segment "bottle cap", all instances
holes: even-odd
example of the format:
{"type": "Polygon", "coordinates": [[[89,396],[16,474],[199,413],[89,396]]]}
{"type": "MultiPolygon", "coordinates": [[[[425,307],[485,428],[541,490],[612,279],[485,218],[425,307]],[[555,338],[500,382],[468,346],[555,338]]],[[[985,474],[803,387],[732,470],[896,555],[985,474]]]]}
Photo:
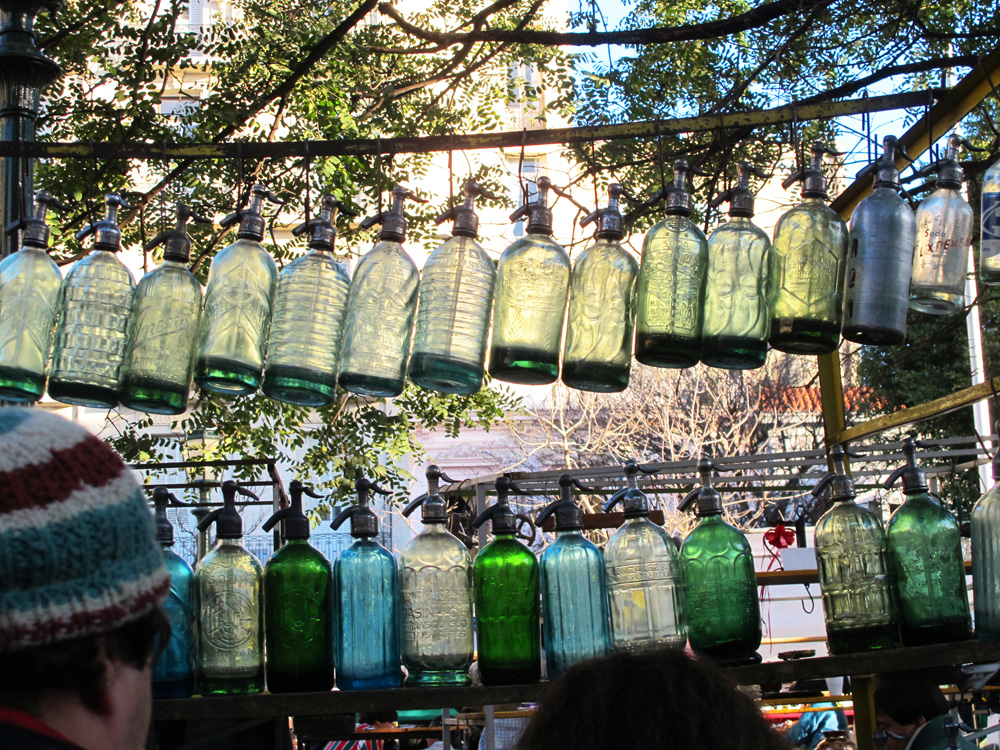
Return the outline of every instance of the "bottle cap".
{"type": "Polygon", "coordinates": [[[493,200],[497,198],[480,186],[473,180],[468,180],[464,186],[465,200],[463,205],[453,206],[435,219],[435,224],[440,224],[449,219],[454,221],[452,232],[452,236],[464,236],[474,238],[478,236],[479,219],[474,209],[475,198],[479,196],[493,200]]]}
{"type": "Polygon", "coordinates": [[[517,518],[509,506],[507,497],[510,493],[525,494],[507,476],[502,476],[496,479],[495,485],[497,492],[497,502],[482,512],[473,522],[473,527],[478,528],[489,519],[491,523],[492,534],[505,533],[515,533],[517,528],[517,518]]]}
{"type": "Polygon", "coordinates": [[[547,207],[547,193],[552,184],[548,176],[541,176],[536,180],[537,190],[536,201],[524,204],[510,214],[510,221],[514,222],[523,217],[528,216],[527,233],[532,234],[552,235],[552,214],[551,209],[547,207]]]}
{"type": "Polygon", "coordinates": [[[903,147],[894,136],[888,135],[883,138],[883,152],[881,157],[858,172],[855,178],[862,179],[870,175],[874,175],[874,187],[885,187],[900,190],[899,171],[896,165],[897,157],[901,157],[912,163],[903,147]]]}
{"type": "Polygon", "coordinates": [[[948,144],[945,157],[918,171],[921,176],[928,176],[933,173],[937,173],[937,178],[933,186],[954,189],[959,188],[964,180],[964,172],[958,160],[958,153],[962,147],[974,151],[983,151],[983,149],[976,147],[967,140],[956,133],[951,133],[948,139],[948,144]]]}
{"type": "Polygon", "coordinates": [[[751,175],[764,179],[769,179],[772,175],[765,172],[745,161],[739,161],[738,166],[738,176],[737,185],[724,192],[711,201],[710,207],[715,208],[727,200],[730,204],[729,216],[750,218],[754,216],[755,202],[754,196],[749,187],[749,183],[751,175]]]}
{"type": "Polygon", "coordinates": [[[315,498],[323,497],[304,485],[299,480],[293,480],[289,486],[290,503],[289,507],[278,510],[261,526],[264,531],[270,531],[279,521],[284,520],[284,536],[285,540],[299,539],[304,540],[309,538],[311,530],[309,521],[302,508],[302,494],[315,498]]]}
{"type": "Polygon", "coordinates": [[[799,181],[803,182],[801,194],[804,198],[820,198],[825,200],[828,196],[826,179],[822,169],[824,155],[839,156],[844,154],[828,147],[817,139],[811,145],[811,162],[809,166],[798,169],[782,182],[782,187],[786,190],[799,181]]]}
{"type": "Polygon", "coordinates": [[[422,523],[444,523],[447,519],[447,501],[439,494],[439,481],[443,479],[451,484],[457,481],[449,477],[436,465],[431,464],[425,472],[428,487],[427,492],[413,499],[402,511],[403,517],[409,517],[418,506],[422,507],[422,523]]]}
{"type": "Polygon", "coordinates": [[[117,215],[119,208],[131,208],[120,195],[112,193],[105,196],[106,218],[93,223],[76,233],[75,238],[81,241],[92,233],[94,237],[94,249],[99,250],[113,252],[120,250],[121,232],[117,224],[117,215]]]}
{"type": "Polygon", "coordinates": [[[216,523],[216,536],[220,539],[237,539],[242,537],[242,519],[235,505],[235,498],[237,494],[260,500],[256,494],[240,486],[233,480],[227,480],[222,484],[223,508],[217,508],[203,518],[198,524],[198,531],[206,531],[212,523],[216,523]]]}
{"type": "Polygon", "coordinates": [[[698,469],[701,479],[701,487],[693,490],[682,499],[678,506],[678,511],[687,511],[695,506],[696,501],[697,515],[701,517],[717,515],[721,515],[723,511],[722,496],[714,487],[712,481],[712,471],[718,469],[708,456],[703,456],[698,463],[698,469]]]}
{"type": "Polygon", "coordinates": [[[64,210],[64,206],[47,192],[41,191],[35,194],[34,212],[32,216],[22,217],[6,226],[4,231],[8,235],[12,235],[19,230],[23,230],[21,241],[23,246],[47,250],[51,231],[46,221],[48,209],[64,210]]]}
{"type": "Polygon", "coordinates": [[[331,194],[322,195],[320,216],[297,226],[291,231],[296,238],[307,231],[311,232],[309,244],[310,249],[319,252],[332,252],[337,233],[335,223],[339,213],[353,217],[358,216],[348,206],[336,199],[331,194]]]}
{"type": "Polygon", "coordinates": [[[369,480],[363,477],[354,482],[358,498],[357,504],[341,511],[331,523],[331,528],[337,530],[349,517],[351,521],[351,536],[357,538],[370,538],[378,535],[378,518],[369,506],[369,498],[371,490],[385,496],[392,493],[379,487],[369,480]]]}
{"type": "Polygon", "coordinates": [[[555,514],[555,531],[570,531],[583,529],[582,512],[573,499],[572,491],[574,486],[584,491],[592,491],[580,483],[569,474],[562,474],[559,479],[560,489],[560,499],[549,504],[539,513],[535,520],[535,525],[541,527],[550,516],[555,514]]]}
{"type": "Polygon", "coordinates": [[[153,500],[155,511],[156,541],[162,545],[170,547],[174,544],[174,534],[173,527],[166,514],[167,507],[172,503],[179,504],[177,498],[164,487],[156,487],[153,491],[153,500]]]}
{"type": "Polygon", "coordinates": [[[160,232],[144,246],[144,251],[149,252],[157,246],[165,242],[164,259],[167,260],[187,264],[190,257],[190,240],[186,231],[187,220],[211,224],[211,220],[194,213],[187,205],[180,203],[176,209],[175,228],[160,232]]]}
{"type": "Polygon", "coordinates": [[[647,474],[653,474],[657,472],[644,469],[631,459],[622,466],[626,477],[628,486],[613,495],[603,506],[603,512],[610,512],[618,503],[622,504],[625,517],[629,518],[649,515],[648,497],[638,489],[636,476],[640,471],[647,474]]]}
{"type": "Polygon", "coordinates": [[[929,491],[925,473],[919,467],[916,460],[916,447],[926,448],[933,447],[933,444],[922,441],[917,441],[912,437],[908,437],[903,441],[902,448],[906,463],[894,471],[886,480],[883,485],[883,489],[889,489],[901,476],[903,486],[902,490],[905,495],[924,493],[929,491]]]}
{"type": "Polygon", "coordinates": [[[831,460],[834,465],[834,472],[825,475],[812,490],[811,494],[815,497],[819,497],[828,486],[830,487],[831,500],[835,502],[843,502],[855,499],[857,495],[852,478],[846,472],[846,455],[856,455],[848,453],[841,444],[837,444],[832,447],[829,452],[831,460]]]}
{"type": "Polygon", "coordinates": [[[407,199],[420,203],[428,202],[404,187],[397,185],[392,189],[393,204],[389,210],[364,219],[360,225],[360,229],[367,229],[377,224],[381,224],[381,229],[379,235],[379,240],[401,243],[406,240],[407,220],[403,211],[403,203],[407,199]]]}
{"type": "Polygon", "coordinates": [[[609,205],[603,209],[599,208],[579,221],[581,226],[585,226],[596,220],[597,224],[597,230],[594,237],[600,239],[621,240],[624,235],[624,220],[620,211],[619,202],[622,197],[629,197],[624,188],[619,183],[611,183],[608,190],[609,196],[609,205]]]}
{"type": "Polygon", "coordinates": [[[220,223],[221,227],[228,228],[239,222],[237,237],[243,239],[249,239],[259,242],[263,240],[265,228],[265,221],[262,214],[262,207],[265,199],[273,204],[280,205],[285,204],[276,195],[261,184],[254,184],[251,189],[250,207],[244,209],[240,209],[224,218],[220,223]]]}

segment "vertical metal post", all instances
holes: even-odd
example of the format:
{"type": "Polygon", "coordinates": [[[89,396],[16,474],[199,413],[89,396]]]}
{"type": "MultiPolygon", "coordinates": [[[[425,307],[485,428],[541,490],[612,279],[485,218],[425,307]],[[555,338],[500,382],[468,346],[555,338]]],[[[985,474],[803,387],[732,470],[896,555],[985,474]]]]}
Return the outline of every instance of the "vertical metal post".
{"type": "Polygon", "coordinates": [[[493,705],[484,706],[485,723],[484,732],[486,740],[486,746],[487,750],[495,750],[496,746],[495,731],[495,718],[494,720],[495,708],[493,705]]]}
{"type": "Polygon", "coordinates": [[[851,683],[855,723],[856,741],[858,750],[875,750],[873,736],[876,726],[873,692],[873,686],[871,676],[851,676],[851,683]]]}
{"type": "Polygon", "coordinates": [[[451,746],[451,728],[449,723],[451,718],[451,712],[450,708],[442,709],[442,743],[445,750],[450,750],[451,746]]]}
{"type": "MultiPolygon", "coordinates": [[[[481,514],[487,508],[487,496],[486,485],[482,483],[477,483],[476,488],[476,515],[481,514]]],[[[485,523],[478,528],[478,541],[480,550],[488,543],[488,524],[485,523]]]]}
{"type": "MultiPolygon", "coordinates": [[[[57,80],[62,72],[56,63],[42,54],[35,46],[33,23],[38,11],[51,2],[46,0],[0,0],[0,141],[20,143],[34,140],[41,89],[57,80]]],[[[33,195],[33,178],[31,161],[20,157],[3,157],[0,162],[0,230],[20,217],[22,206],[30,206],[33,195]]],[[[18,250],[19,236],[15,232],[12,236],[0,235],[0,259],[18,250]]]]}

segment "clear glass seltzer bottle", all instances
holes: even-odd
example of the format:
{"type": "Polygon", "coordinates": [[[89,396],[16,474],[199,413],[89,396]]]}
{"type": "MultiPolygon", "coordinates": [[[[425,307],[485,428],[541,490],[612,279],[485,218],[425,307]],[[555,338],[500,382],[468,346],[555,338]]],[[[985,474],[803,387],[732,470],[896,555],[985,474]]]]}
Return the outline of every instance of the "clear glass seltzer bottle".
{"type": "Polygon", "coordinates": [[[1000,283],[1000,159],[986,170],[983,176],[981,200],[981,233],[979,279],[981,283],[992,285],[1000,283]]]}
{"type": "Polygon", "coordinates": [[[1000,567],[1000,450],[993,458],[993,473],[994,483],[973,508],[970,521],[971,535],[973,587],[974,595],[975,635],[978,640],[991,643],[1000,643],[1000,576],[996,575],[1000,567]]]}

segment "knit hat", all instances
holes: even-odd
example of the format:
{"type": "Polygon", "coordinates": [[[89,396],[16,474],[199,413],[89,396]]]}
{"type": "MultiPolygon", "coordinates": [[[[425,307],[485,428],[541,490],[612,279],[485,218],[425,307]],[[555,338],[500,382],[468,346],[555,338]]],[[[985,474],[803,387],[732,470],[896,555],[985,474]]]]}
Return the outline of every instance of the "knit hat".
{"type": "Polygon", "coordinates": [[[118,455],[99,439],[75,423],[40,409],[0,408],[0,652],[9,652],[112,631],[152,611],[168,592],[169,579],[159,546],[154,542],[154,523],[140,486],[118,455]]]}

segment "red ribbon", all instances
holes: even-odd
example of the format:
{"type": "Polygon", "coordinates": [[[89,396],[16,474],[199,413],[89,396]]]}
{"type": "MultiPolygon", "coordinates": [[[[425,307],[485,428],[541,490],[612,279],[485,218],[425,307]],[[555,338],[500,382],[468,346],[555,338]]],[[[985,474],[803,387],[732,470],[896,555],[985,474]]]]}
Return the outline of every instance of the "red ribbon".
{"type": "Polygon", "coordinates": [[[764,536],[764,540],[767,545],[773,549],[781,549],[790,547],[796,540],[796,536],[794,530],[786,527],[782,524],[777,524],[775,527],[767,531],[764,536]]]}

